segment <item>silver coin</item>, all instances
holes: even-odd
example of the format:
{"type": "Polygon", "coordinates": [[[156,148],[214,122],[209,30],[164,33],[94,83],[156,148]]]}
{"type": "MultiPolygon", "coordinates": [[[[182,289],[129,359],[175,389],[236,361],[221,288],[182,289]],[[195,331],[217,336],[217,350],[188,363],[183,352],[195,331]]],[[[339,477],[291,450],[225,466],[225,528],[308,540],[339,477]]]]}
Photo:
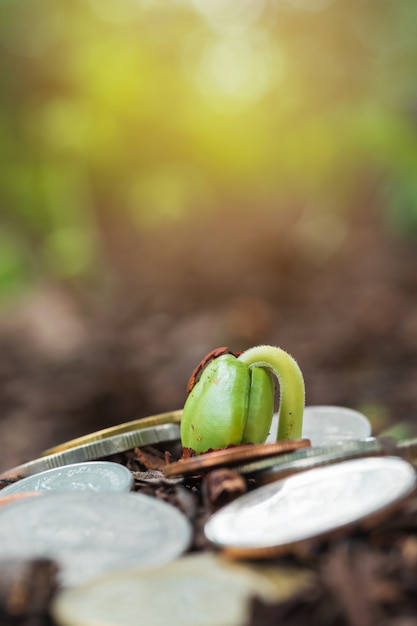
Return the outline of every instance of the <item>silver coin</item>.
{"type": "Polygon", "coordinates": [[[0,479],[24,477],[36,474],[54,468],[70,464],[91,461],[110,456],[139,446],[152,445],[179,440],[180,436],[180,424],[171,423],[128,432],[82,445],[36,459],[8,470],[0,474],[0,479]]]}
{"type": "Polygon", "coordinates": [[[211,554],[197,554],[181,558],[172,563],[145,573],[134,570],[119,571],[99,578],[84,586],[66,590],[57,597],[52,609],[55,622],[61,626],[85,626],[93,624],[112,626],[128,626],[139,623],[149,626],[183,626],[189,624],[196,626],[240,626],[247,623],[250,616],[250,599],[256,595],[266,601],[271,601],[278,596],[276,586],[264,576],[245,567],[234,564],[211,554]]]}
{"type": "Polygon", "coordinates": [[[60,569],[60,581],[63,586],[75,586],[86,582],[94,577],[107,571],[128,566],[135,566],[142,569],[164,564],[180,556],[190,545],[192,530],[188,519],[175,507],[150,496],[136,493],[84,493],[80,492],[62,493],[55,492],[36,498],[21,500],[0,509],[0,559],[14,558],[21,559],[50,558],[57,562],[60,569]]]}
{"type": "MultiPolygon", "coordinates": [[[[328,405],[319,406],[305,406],[303,417],[302,437],[310,439],[312,447],[354,439],[363,439],[371,436],[371,424],[366,416],[358,411],[345,407],[328,405]]],[[[274,414],[269,435],[267,439],[268,443],[276,440],[276,435],[278,427],[278,414],[274,414]]]]}
{"type": "Polygon", "coordinates": [[[346,529],[376,513],[388,510],[414,490],[416,485],[416,475],[413,466],[398,457],[373,457],[347,461],[334,465],[313,469],[261,487],[237,499],[213,515],[205,524],[205,534],[209,541],[229,552],[245,556],[259,556],[273,552],[285,552],[299,542],[325,536],[337,530],[346,529]]]}
{"type": "Polygon", "coordinates": [[[48,470],[35,475],[24,478],[6,487],[0,491],[0,496],[27,491],[82,491],[105,492],[111,491],[122,492],[130,491],[133,484],[133,477],[131,472],[124,466],[120,464],[106,461],[91,461],[93,462],[72,464],[48,470]]]}

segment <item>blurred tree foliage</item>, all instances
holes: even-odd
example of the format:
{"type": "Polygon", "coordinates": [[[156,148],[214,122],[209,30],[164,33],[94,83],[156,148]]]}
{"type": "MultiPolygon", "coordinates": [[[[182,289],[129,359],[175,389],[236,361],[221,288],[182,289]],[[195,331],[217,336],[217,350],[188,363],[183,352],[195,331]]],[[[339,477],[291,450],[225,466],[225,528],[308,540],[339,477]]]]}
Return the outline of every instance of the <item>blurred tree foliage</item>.
{"type": "Polygon", "coordinates": [[[222,211],[225,206],[267,206],[274,210],[290,198],[298,198],[311,213],[329,212],[341,221],[365,179],[377,187],[381,209],[391,227],[409,232],[417,231],[417,93],[414,73],[417,67],[416,0],[138,0],[0,0],[0,294],[11,294],[43,275],[82,279],[101,269],[105,252],[101,225],[110,217],[111,223],[124,222],[139,233],[169,223],[190,219],[194,213],[222,211]]]}

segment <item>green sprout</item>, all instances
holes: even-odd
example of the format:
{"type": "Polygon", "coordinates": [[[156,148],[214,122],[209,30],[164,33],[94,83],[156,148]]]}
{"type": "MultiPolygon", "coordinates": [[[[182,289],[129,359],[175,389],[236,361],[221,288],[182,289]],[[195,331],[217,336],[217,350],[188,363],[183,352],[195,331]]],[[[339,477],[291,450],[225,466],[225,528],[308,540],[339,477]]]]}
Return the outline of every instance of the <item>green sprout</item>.
{"type": "Polygon", "coordinates": [[[189,448],[197,454],[213,449],[219,449],[246,443],[264,443],[269,433],[273,416],[275,388],[272,373],[278,380],[280,391],[279,417],[277,440],[301,438],[305,396],[305,390],[302,372],[293,357],[280,348],[267,345],[261,345],[249,349],[237,356],[232,353],[226,348],[220,348],[211,352],[194,371],[189,382],[189,394],[185,403],[181,423],[181,440],[184,448],[189,448]]]}

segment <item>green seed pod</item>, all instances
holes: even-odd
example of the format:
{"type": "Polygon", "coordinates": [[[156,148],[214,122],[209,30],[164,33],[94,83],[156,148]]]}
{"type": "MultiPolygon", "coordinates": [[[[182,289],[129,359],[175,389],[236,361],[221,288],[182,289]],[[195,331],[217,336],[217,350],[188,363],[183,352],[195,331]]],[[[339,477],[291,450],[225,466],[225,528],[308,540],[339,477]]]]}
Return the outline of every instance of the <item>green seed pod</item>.
{"type": "Polygon", "coordinates": [[[266,439],[270,431],[274,407],[274,402],[275,386],[271,374],[265,369],[257,367],[249,367],[251,382],[249,396],[249,403],[246,422],[242,437],[242,443],[263,443],[266,439]]]}
{"type": "Polygon", "coordinates": [[[196,454],[212,449],[218,449],[243,443],[263,443],[267,438],[271,425],[274,403],[274,386],[271,373],[277,377],[280,389],[279,421],[276,439],[281,440],[301,437],[305,395],[303,375],[297,363],[287,352],[275,346],[261,345],[246,350],[236,358],[228,348],[218,348],[210,352],[192,374],[188,386],[189,394],[183,410],[181,425],[181,438],[183,447],[192,449],[196,454]]]}
{"type": "Polygon", "coordinates": [[[197,454],[212,449],[224,448],[229,445],[245,443],[262,443],[268,435],[272,420],[274,401],[274,385],[270,373],[262,368],[248,366],[231,354],[222,354],[209,363],[203,370],[200,377],[191,390],[184,406],[181,424],[181,438],[183,446],[191,449],[197,454]]]}

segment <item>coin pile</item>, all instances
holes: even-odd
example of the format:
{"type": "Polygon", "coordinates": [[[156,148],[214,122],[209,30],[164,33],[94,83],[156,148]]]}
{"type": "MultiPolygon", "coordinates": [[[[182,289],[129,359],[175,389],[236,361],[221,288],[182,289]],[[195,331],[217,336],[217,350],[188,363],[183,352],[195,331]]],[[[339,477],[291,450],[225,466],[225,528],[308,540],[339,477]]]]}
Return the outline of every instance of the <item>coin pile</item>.
{"type": "Polygon", "coordinates": [[[167,444],[178,441],[180,412],[173,412],[114,427],[62,444],[39,458],[4,472],[0,477],[2,484],[10,483],[0,491],[0,559],[29,559],[50,558],[60,566],[59,583],[65,587],[79,585],[106,571],[130,565],[146,568],[164,563],[176,558],[189,548],[192,536],[191,524],[184,514],[168,503],[132,491],[134,480],[132,472],[122,463],[102,459],[139,446],[167,444]],[[43,497],[27,497],[35,494],[43,497]]]}
{"type": "Polygon", "coordinates": [[[253,596],[267,604],[277,602],[292,592],[288,567],[281,571],[276,558],[361,528],[373,526],[388,518],[416,491],[416,476],[413,463],[417,455],[417,440],[399,443],[371,437],[370,423],[363,415],[342,407],[306,407],[302,439],[275,442],[272,433],[266,444],[237,446],[180,460],[180,411],[165,413],[93,433],[49,449],[39,458],[0,474],[0,562],[19,560],[35,562],[42,558],[57,564],[59,592],[50,606],[57,626],[84,626],[95,623],[119,626],[140,620],[149,626],[194,624],[198,626],[245,626],[249,623],[253,596]],[[213,486],[228,498],[214,502],[213,486]],[[259,568],[257,560],[264,559],[265,567],[259,568]]]}

